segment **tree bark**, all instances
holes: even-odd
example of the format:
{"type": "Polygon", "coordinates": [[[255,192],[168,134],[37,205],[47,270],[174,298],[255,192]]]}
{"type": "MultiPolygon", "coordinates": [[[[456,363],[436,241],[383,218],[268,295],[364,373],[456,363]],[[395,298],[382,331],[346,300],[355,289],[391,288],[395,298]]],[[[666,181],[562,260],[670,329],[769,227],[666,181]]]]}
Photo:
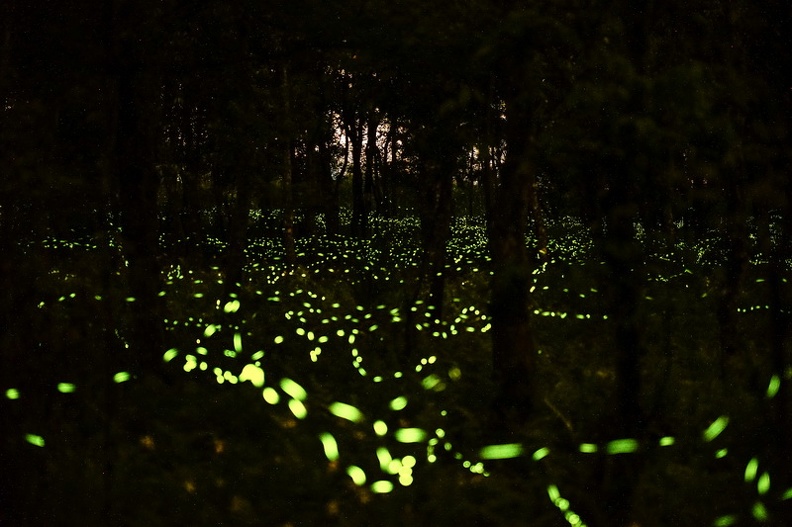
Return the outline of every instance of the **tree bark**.
{"type": "MultiPolygon", "coordinates": [[[[293,177],[292,155],[291,126],[284,131],[285,136],[280,138],[282,145],[282,177],[283,211],[282,221],[284,250],[286,263],[290,265],[296,264],[296,254],[294,230],[294,213],[292,175],[293,177]]],[[[282,85],[281,83],[283,102],[284,119],[288,120],[290,116],[290,92],[288,72],[286,66],[282,66],[282,85]]]]}
{"type": "Polygon", "coordinates": [[[499,390],[494,401],[494,416],[508,430],[526,421],[533,408],[535,393],[535,357],[537,348],[531,323],[529,300],[531,281],[531,265],[525,241],[525,236],[534,175],[531,161],[533,144],[530,128],[530,114],[523,99],[513,94],[506,102],[507,122],[506,126],[507,156],[501,171],[500,184],[496,190],[491,212],[490,248],[494,269],[491,284],[490,314],[492,319],[493,374],[499,390]]]}

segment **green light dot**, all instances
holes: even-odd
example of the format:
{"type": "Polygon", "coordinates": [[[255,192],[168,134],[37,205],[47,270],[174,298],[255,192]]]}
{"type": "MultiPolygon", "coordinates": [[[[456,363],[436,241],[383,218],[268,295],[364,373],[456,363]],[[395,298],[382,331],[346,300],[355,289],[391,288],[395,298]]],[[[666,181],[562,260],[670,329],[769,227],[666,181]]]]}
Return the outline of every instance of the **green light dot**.
{"type": "Polygon", "coordinates": [[[384,421],[378,420],[373,424],[373,428],[377,436],[383,436],[387,433],[388,429],[387,425],[384,421]]]}
{"type": "Polygon", "coordinates": [[[435,388],[442,380],[436,375],[433,374],[428,376],[422,380],[422,385],[424,389],[429,390],[435,388]]]}
{"type": "Polygon", "coordinates": [[[771,378],[770,382],[768,386],[766,394],[767,398],[773,398],[778,393],[780,386],[780,377],[774,374],[771,378]]]}
{"type": "Polygon", "coordinates": [[[289,399],[288,406],[290,410],[296,418],[302,420],[307,416],[307,410],[304,404],[300,401],[296,399],[289,399]]]}
{"type": "Polygon", "coordinates": [[[70,383],[59,383],[57,386],[58,391],[65,394],[66,393],[72,393],[76,390],[76,386],[74,384],[70,383]]]}
{"type": "Polygon", "coordinates": [[[399,410],[403,410],[407,405],[407,398],[403,396],[393,399],[390,403],[390,409],[397,413],[399,410]]]}
{"type": "Polygon", "coordinates": [[[389,451],[386,447],[377,447],[376,454],[379,461],[381,470],[387,471],[389,467],[392,460],[392,457],[389,451]]]}
{"type": "Polygon", "coordinates": [[[131,376],[128,372],[117,372],[113,377],[113,381],[116,383],[121,383],[125,382],[129,380],[131,376]]]}
{"type": "Polygon", "coordinates": [[[169,362],[178,355],[179,351],[175,348],[171,348],[163,354],[163,361],[165,362],[169,362]]]}
{"type": "Polygon", "coordinates": [[[398,441],[402,443],[413,443],[422,442],[426,438],[427,434],[425,430],[418,428],[403,428],[395,431],[394,434],[394,438],[398,441]]]}
{"type": "Polygon", "coordinates": [[[621,439],[610,441],[606,446],[606,450],[608,454],[615,454],[628,453],[635,452],[638,448],[639,445],[637,440],[627,438],[629,439],[621,439]]]}
{"type": "Polygon", "coordinates": [[[769,490],[771,485],[770,476],[768,472],[764,472],[759,478],[757,484],[757,491],[759,495],[765,495],[769,490]]]}
{"type": "Polygon", "coordinates": [[[330,462],[336,461],[339,457],[338,445],[334,437],[329,433],[325,432],[325,433],[320,434],[319,438],[322,443],[325,454],[327,458],[330,462]]]}
{"type": "Polygon", "coordinates": [[[288,378],[283,378],[280,382],[280,386],[283,391],[295,399],[300,401],[304,401],[307,397],[307,393],[303,387],[294,381],[288,378]]]}
{"type": "Polygon", "coordinates": [[[709,442],[713,440],[718,437],[727,426],[729,422],[728,416],[721,416],[714,421],[703,433],[702,435],[705,442],[709,442]]]}
{"type": "Polygon", "coordinates": [[[532,458],[534,461],[538,461],[546,457],[550,453],[550,449],[546,447],[544,447],[537,450],[532,454],[532,458]]]}
{"type": "Polygon", "coordinates": [[[238,311],[240,307],[240,303],[239,300],[231,300],[224,305],[224,309],[223,309],[225,313],[234,313],[238,311]]]}
{"type": "Polygon", "coordinates": [[[356,407],[340,402],[334,402],[327,408],[331,413],[337,416],[353,422],[361,422],[363,419],[363,414],[356,407]]]}
{"type": "Polygon", "coordinates": [[[551,502],[555,503],[561,496],[558,487],[555,485],[549,485],[547,488],[548,495],[551,501],[551,502]]]}
{"type": "Polygon", "coordinates": [[[237,332],[238,333],[235,333],[233,338],[234,346],[236,352],[239,353],[242,351],[242,341],[241,334],[237,332]]]}
{"type": "Polygon", "coordinates": [[[579,448],[580,452],[585,453],[596,453],[598,449],[596,444],[584,443],[579,446],[579,448]]]}
{"type": "Polygon", "coordinates": [[[272,405],[278,404],[280,397],[278,393],[274,388],[270,387],[266,387],[262,392],[262,396],[266,402],[272,405]]]}
{"type": "Polygon", "coordinates": [[[490,445],[483,448],[479,451],[479,457],[483,459],[506,459],[518,457],[523,454],[523,445],[516,443],[512,444],[508,444],[490,445]]]}
{"type": "Polygon", "coordinates": [[[15,400],[19,399],[20,395],[20,393],[17,389],[13,388],[11,388],[6,390],[5,394],[6,398],[10,399],[11,400],[15,400]]]}
{"type": "Polygon", "coordinates": [[[32,434],[25,434],[25,440],[29,443],[35,446],[41,447],[45,447],[45,441],[43,437],[38,435],[32,434]]]}
{"type": "Polygon", "coordinates": [[[282,336],[276,336],[274,339],[274,343],[276,344],[280,344],[284,342],[284,337],[282,336]]]}
{"type": "Polygon", "coordinates": [[[373,482],[371,486],[371,491],[375,493],[382,494],[389,493],[393,490],[394,486],[390,481],[384,480],[373,482]]]}
{"type": "Polygon", "coordinates": [[[755,478],[757,473],[758,467],[758,458],[754,457],[747,463],[744,474],[744,478],[745,482],[752,482],[755,478]]]}
{"type": "Polygon", "coordinates": [[[366,483],[366,477],[365,473],[361,468],[354,465],[352,465],[347,468],[346,472],[352,480],[356,485],[361,486],[366,483]]]}
{"type": "Polygon", "coordinates": [[[670,446],[674,444],[675,442],[675,438],[670,436],[662,437],[659,441],[659,445],[662,446],[670,446]]]}
{"type": "Polygon", "coordinates": [[[733,525],[737,522],[737,517],[734,515],[726,515],[718,518],[712,523],[713,527],[729,527],[733,525]]]}
{"type": "Polygon", "coordinates": [[[239,376],[239,380],[243,382],[249,381],[258,388],[261,388],[265,383],[265,372],[259,366],[252,364],[246,364],[239,376]]]}
{"type": "Polygon", "coordinates": [[[752,508],[752,514],[755,519],[761,522],[767,521],[768,517],[768,512],[764,504],[760,502],[756,502],[752,508]]]}

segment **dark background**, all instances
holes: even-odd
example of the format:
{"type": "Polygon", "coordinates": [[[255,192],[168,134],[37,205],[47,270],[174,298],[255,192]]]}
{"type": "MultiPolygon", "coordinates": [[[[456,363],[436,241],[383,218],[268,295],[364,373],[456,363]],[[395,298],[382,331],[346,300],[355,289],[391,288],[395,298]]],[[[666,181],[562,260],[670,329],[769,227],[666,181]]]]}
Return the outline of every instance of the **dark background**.
{"type": "MultiPolygon", "coordinates": [[[[790,510],[790,364],[792,329],[790,127],[792,123],[792,9],[782,1],[374,1],[7,1],[0,6],[0,384],[3,396],[0,523],[12,525],[430,525],[576,525],[547,487],[557,482],[587,525],[788,525],[790,510]],[[329,310],[333,298],[349,316],[332,326],[349,332],[355,313],[402,312],[380,339],[365,340],[383,371],[407,370],[432,352],[478,381],[453,392],[419,391],[420,409],[400,426],[431,429],[437,408],[450,408],[462,450],[472,457],[487,443],[549,444],[555,453],[542,469],[527,456],[495,462],[490,480],[468,472],[453,455],[429,467],[419,483],[380,497],[350,482],[336,461],[324,457],[315,436],[328,426],[372,459],[376,446],[352,429],[271,410],[254,391],[230,392],[161,360],[166,349],[192,347],[212,315],[251,339],[271,337],[303,300],[329,310]],[[471,337],[440,345],[424,335],[445,332],[460,313],[459,297],[470,300],[488,316],[471,337]],[[602,322],[579,328],[555,322],[550,312],[587,313],[602,322]],[[606,455],[603,446],[618,438],[636,438],[639,453],[606,455]],[[718,416],[729,416],[728,445],[702,434],[718,416]],[[655,445],[669,434],[679,440],[669,455],[655,445]],[[332,268],[348,270],[343,280],[317,277],[332,268]],[[581,456],[579,444],[601,444],[596,456],[581,456]],[[78,386],[73,396],[54,388],[66,380],[78,386]],[[220,309],[238,298],[243,311],[220,309]],[[112,381],[121,370],[135,382],[112,381]],[[765,473],[771,490],[756,490],[765,473]],[[756,458],[759,475],[745,473],[756,458]],[[271,269],[266,280],[254,264],[271,269]],[[322,298],[298,299],[307,290],[322,298]]],[[[297,344],[265,365],[268,377],[300,377],[325,413],[332,401],[360,399],[363,408],[402,392],[366,393],[338,367],[314,371],[294,357],[297,344]]]]}

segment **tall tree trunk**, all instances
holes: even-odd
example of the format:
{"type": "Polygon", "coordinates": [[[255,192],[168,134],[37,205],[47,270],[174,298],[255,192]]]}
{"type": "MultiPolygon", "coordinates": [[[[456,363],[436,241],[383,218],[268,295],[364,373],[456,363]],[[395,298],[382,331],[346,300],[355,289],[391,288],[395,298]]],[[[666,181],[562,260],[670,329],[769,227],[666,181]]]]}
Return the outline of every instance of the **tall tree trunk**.
{"type": "Polygon", "coordinates": [[[515,89],[515,94],[506,100],[506,137],[508,149],[491,212],[490,248],[494,270],[491,282],[490,312],[492,319],[493,372],[499,391],[494,402],[495,418],[506,428],[518,426],[531,415],[535,394],[535,358],[537,349],[530,318],[529,295],[531,284],[531,262],[528,256],[525,240],[529,207],[533,190],[532,158],[533,140],[529,126],[531,114],[526,101],[516,95],[520,91],[515,89]]]}
{"type": "Polygon", "coordinates": [[[425,181],[424,202],[421,218],[421,225],[425,263],[425,271],[429,281],[429,292],[428,305],[433,307],[434,319],[442,319],[446,276],[445,272],[446,256],[446,245],[450,236],[450,228],[452,212],[452,169],[447,159],[435,161],[431,160],[426,163],[423,177],[425,181]]]}
{"type": "Polygon", "coordinates": [[[365,152],[366,166],[363,190],[364,215],[363,216],[363,230],[368,232],[368,222],[370,213],[374,211],[375,174],[378,155],[377,138],[377,130],[380,120],[378,113],[374,110],[370,110],[367,121],[366,145],[365,152]]]}
{"type": "MultiPolygon", "coordinates": [[[[283,240],[286,263],[293,266],[296,262],[296,255],[294,229],[294,213],[292,175],[293,177],[292,156],[291,126],[289,126],[285,137],[281,138],[282,144],[282,177],[283,211],[282,223],[283,229],[283,240]]],[[[282,66],[282,89],[284,120],[288,121],[291,117],[290,98],[291,98],[287,66],[282,66]]]]}
{"type": "Polygon", "coordinates": [[[162,301],[158,294],[160,290],[160,270],[157,260],[159,251],[158,236],[157,194],[160,180],[154,166],[155,115],[157,111],[157,89],[154,73],[144,69],[141,52],[131,41],[122,41],[118,61],[120,72],[117,79],[117,113],[115,171],[118,177],[119,202],[122,230],[122,245],[128,263],[129,295],[135,299],[130,305],[130,333],[128,337],[133,360],[143,372],[157,371],[162,347],[162,301]]]}
{"type": "Polygon", "coordinates": [[[225,292],[227,297],[234,293],[238,294],[242,284],[244,261],[244,252],[247,246],[247,234],[250,212],[250,182],[247,168],[234,167],[235,176],[233,180],[236,189],[234,202],[229,221],[228,238],[228,243],[224,265],[225,269],[225,292]]]}
{"type": "Polygon", "coordinates": [[[347,131],[352,147],[352,231],[353,236],[362,237],[365,233],[365,224],[366,218],[363,182],[362,159],[362,142],[363,137],[362,128],[353,115],[347,127],[347,131]]]}

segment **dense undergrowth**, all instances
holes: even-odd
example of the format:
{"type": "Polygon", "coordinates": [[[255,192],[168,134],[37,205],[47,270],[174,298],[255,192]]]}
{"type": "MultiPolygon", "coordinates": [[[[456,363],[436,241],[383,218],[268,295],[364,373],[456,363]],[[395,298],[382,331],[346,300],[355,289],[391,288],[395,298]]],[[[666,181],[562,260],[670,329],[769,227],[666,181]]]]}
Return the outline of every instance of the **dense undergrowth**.
{"type": "Polygon", "coordinates": [[[14,525],[298,525],[454,525],[529,526],[583,525],[599,514],[598,487],[607,487],[612,460],[631,457],[642,474],[635,495],[643,526],[747,525],[781,521],[790,514],[792,487],[787,469],[769,464],[778,458],[773,407],[780,382],[787,388],[792,371],[774,371],[768,351],[767,283],[760,258],[749,269],[740,292],[739,354],[727,375],[721,370],[713,279],[720,264],[713,240],[647,256],[640,320],[645,321],[641,408],[650,419],[647,438],[612,437],[615,377],[612,330],[603,299],[608,279],[581,231],[567,225],[554,230],[550,261],[536,267],[532,297],[536,337],[541,349],[537,362],[541,399],[531,423],[506,437],[489,428],[492,393],[487,308],[490,265],[482,226],[458,219],[448,249],[446,304],[439,320],[423,301],[425,290],[414,223],[383,222],[369,240],[317,237],[300,240],[297,267],[285,266],[278,239],[251,238],[246,254],[245,280],[236,296],[225,297],[220,242],[201,240],[203,257],[161,261],[166,335],[161,375],[135,377],[124,374],[126,320],[136,307],[126,292],[123,256],[106,238],[34,241],[24,248],[32,264],[20,277],[20,286],[29,290],[16,333],[6,339],[8,363],[2,375],[4,494],[14,499],[3,513],[14,525]],[[415,345],[407,346],[406,330],[415,331],[415,345]]]}

